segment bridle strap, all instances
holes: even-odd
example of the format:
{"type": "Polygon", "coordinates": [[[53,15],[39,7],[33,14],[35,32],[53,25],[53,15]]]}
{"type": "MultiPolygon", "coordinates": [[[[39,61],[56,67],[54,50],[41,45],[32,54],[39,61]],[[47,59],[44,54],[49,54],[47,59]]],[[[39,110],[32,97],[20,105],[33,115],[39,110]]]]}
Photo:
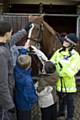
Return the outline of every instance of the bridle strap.
{"type": "Polygon", "coordinates": [[[39,43],[41,42],[37,40],[39,39],[27,38],[28,39],[29,39],[34,42],[37,43],[35,42],[39,43]]]}

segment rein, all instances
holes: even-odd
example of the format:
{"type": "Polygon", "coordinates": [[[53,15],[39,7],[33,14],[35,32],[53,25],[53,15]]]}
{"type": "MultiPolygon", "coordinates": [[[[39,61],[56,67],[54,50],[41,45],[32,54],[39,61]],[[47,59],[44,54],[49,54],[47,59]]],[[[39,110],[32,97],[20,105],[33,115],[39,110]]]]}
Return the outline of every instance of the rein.
{"type": "Polygon", "coordinates": [[[28,38],[30,37],[26,38],[28,39],[36,43],[36,42],[39,43],[41,42],[37,40],[39,39],[28,38]]]}

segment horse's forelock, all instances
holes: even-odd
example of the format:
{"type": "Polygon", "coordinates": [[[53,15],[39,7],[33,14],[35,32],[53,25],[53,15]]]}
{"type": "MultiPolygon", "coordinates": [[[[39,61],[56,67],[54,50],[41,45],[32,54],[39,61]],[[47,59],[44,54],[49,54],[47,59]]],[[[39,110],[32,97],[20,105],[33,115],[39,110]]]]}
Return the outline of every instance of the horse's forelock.
{"type": "Polygon", "coordinates": [[[35,16],[29,15],[31,16],[28,16],[29,23],[30,22],[38,23],[38,24],[42,22],[43,20],[43,16],[39,15],[41,16],[35,16]]]}

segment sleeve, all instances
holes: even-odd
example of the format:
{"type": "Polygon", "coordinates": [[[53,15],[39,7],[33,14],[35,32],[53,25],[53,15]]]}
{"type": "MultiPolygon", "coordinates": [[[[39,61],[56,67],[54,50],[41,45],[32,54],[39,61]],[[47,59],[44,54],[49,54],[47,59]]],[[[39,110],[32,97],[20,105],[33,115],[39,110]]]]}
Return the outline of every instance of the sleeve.
{"type": "Polygon", "coordinates": [[[44,61],[48,61],[48,59],[44,53],[38,49],[36,52],[35,52],[39,59],[42,63],[43,65],[44,61]]]}
{"type": "Polygon", "coordinates": [[[15,45],[13,45],[10,50],[11,54],[11,59],[13,67],[16,65],[16,61],[19,54],[18,47],[15,45]]]}
{"type": "Polygon", "coordinates": [[[77,73],[80,69],[80,57],[77,53],[76,55],[73,55],[71,62],[66,64],[63,62],[62,63],[62,70],[61,70],[59,75],[62,77],[65,76],[66,77],[67,76],[72,77],[77,74],[77,73]]]}
{"type": "Polygon", "coordinates": [[[12,98],[10,94],[8,83],[8,61],[5,57],[4,55],[0,55],[0,104],[4,109],[8,110],[14,107],[14,104],[12,98]]]}
{"type": "Polygon", "coordinates": [[[48,61],[48,59],[46,55],[40,50],[33,46],[30,46],[34,49],[33,50],[43,65],[44,65],[44,62],[47,61],[48,61]]]}
{"type": "Polygon", "coordinates": [[[18,42],[25,36],[26,36],[27,32],[26,33],[25,29],[23,29],[17,32],[18,33],[13,34],[10,42],[10,47],[17,43],[18,42]]]}
{"type": "Polygon", "coordinates": [[[54,65],[57,61],[56,60],[58,51],[56,51],[52,56],[50,59],[50,61],[54,63],[54,65]]]}
{"type": "Polygon", "coordinates": [[[51,93],[53,89],[53,87],[51,86],[47,86],[44,88],[45,89],[40,92],[41,93],[37,92],[38,97],[39,96],[45,96],[51,93]]]}

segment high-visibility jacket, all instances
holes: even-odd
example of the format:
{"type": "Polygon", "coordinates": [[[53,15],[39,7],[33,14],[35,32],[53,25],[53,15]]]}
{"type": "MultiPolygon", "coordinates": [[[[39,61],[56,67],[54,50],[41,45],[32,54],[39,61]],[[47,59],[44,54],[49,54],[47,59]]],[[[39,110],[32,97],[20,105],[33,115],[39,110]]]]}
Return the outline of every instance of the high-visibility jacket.
{"type": "Polygon", "coordinates": [[[54,54],[50,60],[50,61],[54,62],[56,66],[56,70],[59,76],[59,79],[57,80],[57,84],[56,88],[57,86],[57,91],[60,92],[68,92],[66,93],[76,92],[77,89],[76,88],[75,74],[79,71],[80,67],[80,56],[77,51],[73,49],[69,52],[69,51],[67,48],[66,51],[59,51],[63,48],[59,49],[54,53],[54,54]]]}

